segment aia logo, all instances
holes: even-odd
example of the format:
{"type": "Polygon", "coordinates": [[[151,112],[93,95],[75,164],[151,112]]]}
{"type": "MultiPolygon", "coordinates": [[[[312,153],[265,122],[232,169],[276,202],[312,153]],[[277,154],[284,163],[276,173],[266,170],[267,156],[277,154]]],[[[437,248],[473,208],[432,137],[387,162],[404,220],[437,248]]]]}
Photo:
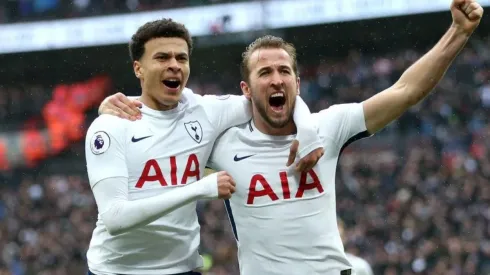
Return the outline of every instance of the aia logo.
{"type": "Polygon", "coordinates": [[[200,172],[199,161],[197,155],[191,153],[187,158],[185,167],[183,171],[178,169],[176,156],[172,156],[169,158],[170,174],[164,175],[160,166],[162,163],[159,164],[156,159],[151,159],[146,162],[141,175],[138,180],[135,187],[138,188],[142,188],[146,182],[158,182],[160,185],[165,187],[171,185],[171,186],[182,185],[186,185],[190,178],[194,178],[196,181],[200,179],[200,172]],[[178,170],[182,175],[179,180],[178,174],[178,170]]]}
{"type": "Polygon", "coordinates": [[[295,198],[296,200],[304,197],[307,192],[309,197],[313,197],[324,192],[324,190],[318,176],[314,170],[311,170],[307,172],[302,172],[299,178],[299,183],[297,184],[297,188],[293,189],[296,184],[290,184],[288,178],[287,172],[283,171],[279,173],[278,178],[273,177],[268,180],[263,175],[259,174],[253,175],[250,181],[247,197],[246,205],[252,205],[265,204],[282,199],[286,200],[295,198]],[[278,183],[279,181],[281,185],[272,187],[270,183],[278,183]]]}

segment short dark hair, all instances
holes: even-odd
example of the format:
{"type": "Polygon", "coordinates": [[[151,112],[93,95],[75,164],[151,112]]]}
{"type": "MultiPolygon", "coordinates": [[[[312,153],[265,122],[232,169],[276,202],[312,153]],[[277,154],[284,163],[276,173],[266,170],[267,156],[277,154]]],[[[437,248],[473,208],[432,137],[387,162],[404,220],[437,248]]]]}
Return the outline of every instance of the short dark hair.
{"type": "Polygon", "coordinates": [[[242,54],[242,60],[240,68],[241,70],[241,76],[243,81],[248,81],[250,74],[250,70],[248,66],[249,60],[253,52],[259,49],[273,49],[275,48],[280,49],[284,49],[289,55],[291,57],[293,70],[297,77],[298,75],[298,70],[296,49],[292,44],[287,42],[282,38],[270,35],[266,35],[256,39],[256,40],[247,46],[246,50],[242,54]]]}
{"type": "Polygon", "coordinates": [[[192,38],[187,28],[183,24],[175,22],[171,19],[161,19],[154,21],[148,22],[139,28],[136,32],[132,37],[129,43],[129,47],[130,55],[132,61],[140,60],[143,55],[145,51],[145,44],[149,41],[155,38],[167,37],[168,38],[181,38],[186,41],[189,52],[189,56],[192,52],[192,46],[193,48],[192,38]]]}

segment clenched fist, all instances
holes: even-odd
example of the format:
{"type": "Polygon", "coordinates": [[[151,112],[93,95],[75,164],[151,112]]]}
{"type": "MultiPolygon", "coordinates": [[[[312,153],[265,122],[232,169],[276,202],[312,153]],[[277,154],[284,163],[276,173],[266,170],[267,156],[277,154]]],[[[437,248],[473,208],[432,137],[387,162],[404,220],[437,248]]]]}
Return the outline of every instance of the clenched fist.
{"type": "Polygon", "coordinates": [[[226,172],[222,171],[217,173],[217,177],[218,197],[221,199],[229,199],[235,191],[235,186],[236,186],[235,182],[231,176],[226,172]]]}
{"type": "Polygon", "coordinates": [[[453,21],[453,26],[463,31],[466,34],[470,36],[479,24],[483,15],[483,9],[480,4],[473,0],[453,0],[451,6],[451,10],[453,21]]]}

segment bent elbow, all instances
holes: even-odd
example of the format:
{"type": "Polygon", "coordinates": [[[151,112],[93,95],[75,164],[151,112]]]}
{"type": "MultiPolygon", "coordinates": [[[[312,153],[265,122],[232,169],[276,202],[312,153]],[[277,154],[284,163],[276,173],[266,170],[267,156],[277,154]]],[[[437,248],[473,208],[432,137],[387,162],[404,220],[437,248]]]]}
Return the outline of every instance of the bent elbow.
{"type": "Polygon", "coordinates": [[[129,230],[123,225],[125,224],[121,224],[120,220],[108,215],[107,216],[107,212],[101,215],[101,217],[102,221],[107,232],[112,236],[116,236],[124,233],[129,230]]]}
{"type": "Polygon", "coordinates": [[[106,229],[109,234],[109,235],[113,236],[117,236],[122,234],[126,232],[128,230],[125,230],[122,226],[109,224],[105,224],[106,229]]]}

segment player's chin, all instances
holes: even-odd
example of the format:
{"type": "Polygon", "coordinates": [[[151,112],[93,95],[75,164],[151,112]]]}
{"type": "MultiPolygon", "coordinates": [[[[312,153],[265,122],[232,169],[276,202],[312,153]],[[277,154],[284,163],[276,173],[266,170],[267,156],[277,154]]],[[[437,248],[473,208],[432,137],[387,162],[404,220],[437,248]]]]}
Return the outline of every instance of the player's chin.
{"type": "Polygon", "coordinates": [[[272,122],[273,126],[276,128],[280,128],[287,124],[289,115],[288,116],[288,111],[284,105],[284,108],[269,108],[268,113],[269,121],[272,122]]]}
{"type": "Polygon", "coordinates": [[[159,102],[164,105],[167,106],[173,106],[177,105],[181,98],[181,94],[180,92],[178,93],[165,93],[160,95],[159,98],[159,102]]]}
{"type": "Polygon", "coordinates": [[[159,99],[160,103],[166,106],[172,106],[177,105],[180,100],[180,95],[178,96],[171,95],[169,96],[164,96],[159,99]]]}
{"type": "Polygon", "coordinates": [[[285,127],[288,123],[289,121],[286,116],[283,116],[279,117],[269,117],[270,126],[271,126],[274,128],[281,128],[285,127]]]}

